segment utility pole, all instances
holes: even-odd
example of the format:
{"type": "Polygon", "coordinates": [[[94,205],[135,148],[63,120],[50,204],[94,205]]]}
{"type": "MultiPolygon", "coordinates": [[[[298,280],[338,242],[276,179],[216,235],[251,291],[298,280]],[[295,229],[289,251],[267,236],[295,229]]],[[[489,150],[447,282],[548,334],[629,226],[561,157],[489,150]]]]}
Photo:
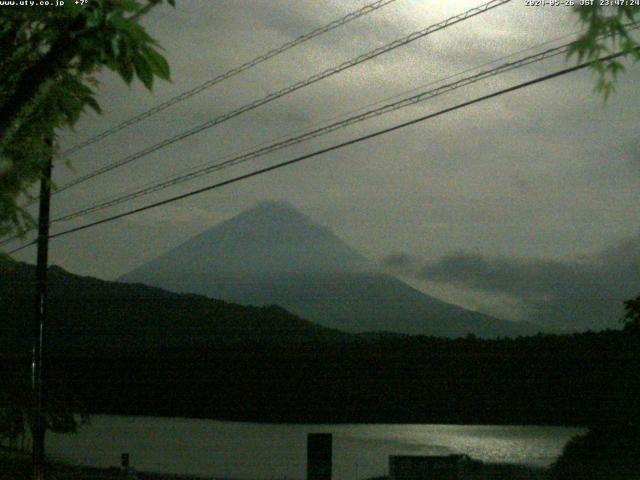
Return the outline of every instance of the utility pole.
{"type": "Polygon", "coordinates": [[[43,168],[40,185],[38,228],[37,257],[36,282],[36,313],[33,328],[33,343],[31,373],[32,399],[32,448],[33,480],[44,480],[44,449],[45,429],[43,413],[43,349],[44,331],[47,307],[47,280],[49,227],[53,145],[51,139],[46,139],[49,150],[47,160],[43,168]]]}

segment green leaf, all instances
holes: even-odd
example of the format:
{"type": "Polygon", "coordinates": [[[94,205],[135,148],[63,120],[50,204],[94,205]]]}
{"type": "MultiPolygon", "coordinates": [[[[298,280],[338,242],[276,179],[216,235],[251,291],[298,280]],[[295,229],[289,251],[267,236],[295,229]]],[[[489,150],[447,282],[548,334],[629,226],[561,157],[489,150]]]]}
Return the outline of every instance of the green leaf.
{"type": "Polygon", "coordinates": [[[85,103],[94,110],[97,114],[101,114],[102,110],[100,106],[93,96],[89,96],[85,98],[85,103]]]}
{"type": "Polygon", "coordinates": [[[134,72],[132,63],[128,61],[124,61],[119,63],[118,73],[119,73],[127,85],[130,85],[133,79],[134,72]]]}
{"type": "Polygon", "coordinates": [[[153,82],[153,75],[152,70],[150,66],[145,57],[141,55],[136,55],[133,60],[133,62],[137,76],[140,79],[147,89],[152,90],[153,82]]]}
{"type": "Polygon", "coordinates": [[[88,18],[86,24],[85,28],[90,29],[94,29],[99,27],[103,25],[104,19],[105,21],[104,12],[100,9],[95,9],[88,18]]]}
{"type": "Polygon", "coordinates": [[[138,24],[134,22],[130,22],[130,29],[129,29],[131,36],[131,40],[139,44],[156,44],[157,42],[147,33],[145,29],[138,24]]]}
{"type": "Polygon", "coordinates": [[[111,41],[111,47],[114,59],[118,59],[118,56],[119,58],[121,52],[120,45],[121,37],[117,34],[115,35],[114,35],[111,41]]]}
{"type": "Polygon", "coordinates": [[[135,0],[121,0],[118,4],[118,9],[123,12],[135,12],[141,9],[143,7],[135,0]]]}
{"type": "Polygon", "coordinates": [[[127,33],[131,32],[133,23],[122,17],[120,12],[114,12],[107,17],[107,24],[116,30],[123,33],[127,33]]]}
{"type": "Polygon", "coordinates": [[[170,80],[170,68],[168,63],[166,59],[160,54],[152,48],[145,48],[144,53],[151,67],[153,73],[159,77],[164,80],[170,80]]]}
{"type": "Polygon", "coordinates": [[[614,80],[619,72],[623,72],[626,70],[625,69],[624,65],[617,61],[611,61],[607,67],[607,70],[609,70],[614,80]]]}

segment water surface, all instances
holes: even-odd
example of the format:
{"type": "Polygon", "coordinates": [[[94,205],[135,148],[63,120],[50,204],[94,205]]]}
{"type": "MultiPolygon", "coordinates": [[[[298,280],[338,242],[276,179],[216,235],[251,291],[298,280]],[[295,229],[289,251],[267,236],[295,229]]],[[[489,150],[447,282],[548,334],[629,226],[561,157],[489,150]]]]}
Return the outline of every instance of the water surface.
{"type": "Polygon", "coordinates": [[[303,479],[306,475],[306,434],[313,432],[333,433],[333,479],[350,480],[386,474],[389,455],[398,454],[420,455],[462,453],[483,461],[524,464],[534,466],[547,466],[555,460],[568,440],[583,430],[574,428],[523,426],[406,425],[368,424],[338,425],[261,424],[178,418],[130,417],[97,415],[75,435],[47,435],[47,452],[52,456],[79,464],[104,467],[118,465],[121,453],[130,452],[132,466],[145,471],[188,474],[209,477],[260,479],[303,479]]]}

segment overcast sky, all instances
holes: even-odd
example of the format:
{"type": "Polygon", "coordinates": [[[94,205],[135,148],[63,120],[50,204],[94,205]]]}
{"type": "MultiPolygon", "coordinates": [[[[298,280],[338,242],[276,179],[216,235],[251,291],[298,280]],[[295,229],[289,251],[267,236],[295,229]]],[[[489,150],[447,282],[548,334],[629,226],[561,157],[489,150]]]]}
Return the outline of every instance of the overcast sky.
{"type": "MultiPolygon", "coordinates": [[[[113,279],[203,230],[264,200],[286,200],[357,248],[431,294],[462,305],[507,318],[538,318],[543,303],[570,294],[567,284],[591,285],[594,275],[625,279],[623,296],[640,290],[637,271],[623,266],[640,264],[639,230],[640,144],[638,137],[640,68],[631,66],[606,106],[592,90],[595,77],[588,71],[568,75],[256,178],[52,241],[50,260],[76,273],[113,279]],[[563,285],[549,284],[547,271],[563,285]]],[[[53,197],[54,217],[169,175],[217,160],[294,131],[310,129],[324,121],[394,95],[575,32],[579,25],[568,7],[526,7],[524,0],[515,1],[439,32],[304,89],[53,197]]],[[[129,88],[109,72],[99,75],[102,116],[87,114],[72,133],[63,134],[62,149],[368,3],[361,0],[178,0],[177,10],[158,6],[143,22],[164,48],[172,68],[173,83],[158,83],[151,94],[137,84],[129,88]]],[[[401,0],[294,49],[86,149],[72,158],[71,168],[58,164],[53,175],[59,184],[355,56],[482,3],[478,1],[401,0]]],[[[67,224],[56,224],[53,232],[189,190],[431,112],[567,66],[564,56],[506,74],[278,153],[67,224]]],[[[18,259],[35,262],[35,248],[20,252],[18,259]]]]}

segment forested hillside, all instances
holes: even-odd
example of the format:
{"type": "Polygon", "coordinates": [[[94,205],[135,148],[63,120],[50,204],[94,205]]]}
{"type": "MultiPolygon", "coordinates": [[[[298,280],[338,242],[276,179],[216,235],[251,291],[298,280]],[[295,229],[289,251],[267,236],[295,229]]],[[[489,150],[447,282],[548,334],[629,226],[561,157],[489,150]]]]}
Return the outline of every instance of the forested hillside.
{"type": "MultiPolygon", "coordinates": [[[[241,420],[303,422],[394,422],[543,424],[586,425],[626,422],[640,411],[640,335],[632,329],[564,335],[540,335],[513,339],[483,340],[472,336],[456,339],[376,333],[357,335],[321,328],[292,315],[278,307],[260,308],[240,306],[193,295],[179,295],[140,285],[126,285],[72,276],[57,268],[51,268],[51,309],[45,349],[45,372],[49,382],[66,385],[93,413],[187,416],[241,420]]],[[[3,384],[21,384],[28,378],[30,315],[33,297],[28,293],[32,267],[7,261],[2,266],[1,298],[3,326],[0,345],[3,384]]]]}

